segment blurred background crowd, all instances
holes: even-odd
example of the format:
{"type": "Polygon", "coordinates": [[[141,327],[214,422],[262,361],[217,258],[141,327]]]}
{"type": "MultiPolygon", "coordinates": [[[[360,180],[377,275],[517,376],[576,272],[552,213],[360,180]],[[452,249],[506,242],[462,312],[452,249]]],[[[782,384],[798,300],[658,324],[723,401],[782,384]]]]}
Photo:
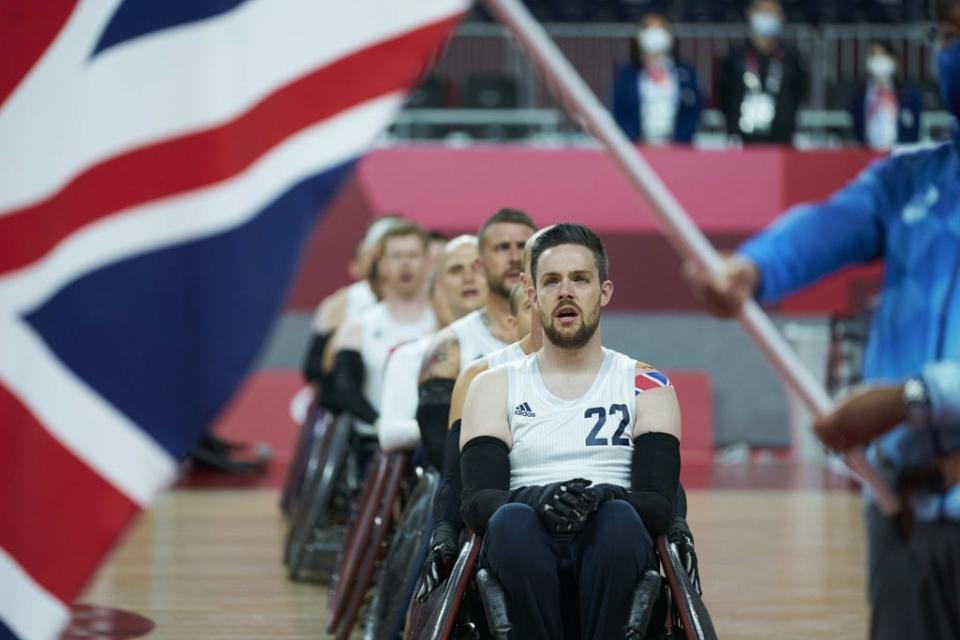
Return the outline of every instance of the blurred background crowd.
{"type": "MultiPolygon", "coordinates": [[[[947,136],[951,119],[942,109],[937,89],[930,2],[921,0],[525,0],[527,5],[611,112],[629,138],[647,144],[691,144],[705,148],[758,143],[820,148],[860,145],[880,150],[947,136]]],[[[578,125],[569,119],[503,28],[476,6],[393,126],[390,135],[397,140],[444,140],[450,143],[511,140],[550,145],[588,140],[578,125]]]]}

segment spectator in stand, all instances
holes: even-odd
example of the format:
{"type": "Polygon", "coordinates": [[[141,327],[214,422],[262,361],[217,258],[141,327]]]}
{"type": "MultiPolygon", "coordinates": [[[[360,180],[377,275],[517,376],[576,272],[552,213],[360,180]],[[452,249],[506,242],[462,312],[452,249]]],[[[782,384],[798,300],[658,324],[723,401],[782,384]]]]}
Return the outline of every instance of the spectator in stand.
{"type": "Polygon", "coordinates": [[[873,41],[870,46],[870,50],[866,61],[867,81],[857,92],[851,105],[854,127],[857,138],[862,144],[878,150],[888,150],[897,144],[917,143],[919,136],[919,125],[922,108],[921,98],[917,88],[897,80],[897,60],[890,44],[882,41],[873,41]]]}
{"type": "Polygon", "coordinates": [[[739,138],[744,144],[759,143],[790,144],[796,127],[796,114],[804,94],[807,80],[805,71],[795,50],[782,43],[779,37],[784,24],[784,11],[778,0],[753,0],[748,9],[749,37],[742,46],[734,47],[721,64],[718,92],[719,105],[725,116],[728,134],[739,138]]]}
{"type": "Polygon", "coordinates": [[[702,97],[693,68],[675,60],[672,53],[673,41],[669,22],[662,14],[650,13],[639,22],[639,30],[630,44],[631,62],[617,69],[614,82],[612,111],[615,119],[626,135],[633,141],[655,144],[677,143],[689,145],[696,129],[703,104],[702,97]]]}

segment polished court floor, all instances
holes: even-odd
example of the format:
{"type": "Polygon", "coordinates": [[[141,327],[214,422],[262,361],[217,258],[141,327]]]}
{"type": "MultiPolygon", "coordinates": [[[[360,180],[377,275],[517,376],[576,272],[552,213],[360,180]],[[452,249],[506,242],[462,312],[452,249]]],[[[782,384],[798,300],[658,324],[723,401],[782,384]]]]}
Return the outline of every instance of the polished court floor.
{"type": "MultiPolygon", "coordinates": [[[[79,601],[131,610],[152,619],[157,624],[149,639],[207,638],[292,639],[322,638],[326,609],[326,591],[320,586],[287,582],[280,557],[285,525],[276,505],[277,493],[269,489],[220,490],[178,489],[163,496],[152,510],[139,520],[79,601]]],[[[696,537],[706,600],[721,639],[865,638],[867,610],[864,601],[864,559],[860,496],[842,489],[709,489],[689,491],[690,522],[696,537]]],[[[752,485],[747,472],[745,486],[765,486],[764,480],[752,485]]]]}

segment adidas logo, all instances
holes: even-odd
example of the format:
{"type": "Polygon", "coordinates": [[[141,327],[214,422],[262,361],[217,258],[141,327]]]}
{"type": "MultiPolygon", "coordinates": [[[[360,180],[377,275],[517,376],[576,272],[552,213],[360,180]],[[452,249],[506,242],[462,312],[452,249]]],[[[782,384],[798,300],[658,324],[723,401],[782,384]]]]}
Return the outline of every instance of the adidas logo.
{"type": "Polygon", "coordinates": [[[526,417],[536,417],[535,413],[527,402],[524,402],[516,406],[514,414],[519,416],[526,417]]]}

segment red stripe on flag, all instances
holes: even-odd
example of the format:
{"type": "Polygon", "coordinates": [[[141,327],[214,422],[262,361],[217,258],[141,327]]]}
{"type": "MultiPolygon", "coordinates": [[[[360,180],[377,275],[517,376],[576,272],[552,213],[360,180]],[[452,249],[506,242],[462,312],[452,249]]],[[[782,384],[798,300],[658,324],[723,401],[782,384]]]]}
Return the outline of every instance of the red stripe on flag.
{"type": "Polygon", "coordinates": [[[0,385],[0,505],[0,544],[33,579],[56,597],[69,604],[77,595],[119,534],[139,511],[139,507],[66,449],[41,426],[30,412],[4,386],[0,385]]]}
{"type": "Polygon", "coordinates": [[[4,0],[0,5],[0,37],[3,43],[3,61],[0,65],[0,105],[2,105],[46,50],[72,13],[77,2],[73,0],[4,0]]]}
{"type": "Polygon", "coordinates": [[[458,22],[459,16],[412,31],[335,62],[275,91],[247,112],[228,123],[215,128],[169,140],[117,156],[87,169],[54,195],[40,203],[0,217],[0,273],[25,266],[46,254],[70,233],[122,209],[228,179],[251,165],[258,157],[298,131],[356,105],[411,86],[428,63],[444,37],[458,22]]]}

